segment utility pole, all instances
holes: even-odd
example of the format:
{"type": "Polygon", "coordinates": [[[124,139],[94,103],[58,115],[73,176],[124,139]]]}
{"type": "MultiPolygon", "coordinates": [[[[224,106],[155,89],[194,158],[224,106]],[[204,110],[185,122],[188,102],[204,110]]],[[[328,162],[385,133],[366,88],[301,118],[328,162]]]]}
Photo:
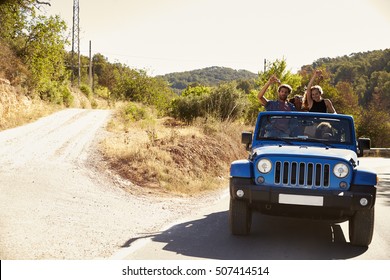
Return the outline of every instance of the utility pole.
{"type": "Polygon", "coordinates": [[[92,69],[93,65],[92,58],[91,43],[91,39],[89,42],[89,82],[91,90],[93,91],[93,79],[92,77],[93,73],[92,69]]]}
{"type": "Polygon", "coordinates": [[[72,57],[71,55],[72,79],[71,77],[72,87],[74,84],[74,74],[76,66],[76,62],[75,53],[77,50],[77,56],[78,82],[78,86],[80,86],[81,73],[80,66],[80,39],[79,35],[80,31],[79,24],[79,0],[74,0],[73,3],[73,18],[72,39],[72,57]]]}

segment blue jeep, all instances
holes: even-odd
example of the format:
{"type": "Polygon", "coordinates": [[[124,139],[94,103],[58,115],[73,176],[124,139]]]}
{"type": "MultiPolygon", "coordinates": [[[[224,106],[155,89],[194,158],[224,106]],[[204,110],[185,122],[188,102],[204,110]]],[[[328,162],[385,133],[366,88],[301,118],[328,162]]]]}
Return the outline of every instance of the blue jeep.
{"type": "Polygon", "coordinates": [[[377,178],[376,174],[359,168],[358,156],[363,156],[363,150],[370,148],[370,140],[366,138],[356,139],[353,118],[347,115],[300,112],[273,112],[260,112],[256,123],[255,132],[242,132],[242,143],[246,145],[249,155],[248,159],[238,160],[232,162],[230,170],[230,197],[229,220],[231,232],[235,235],[245,235],[250,233],[252,218],[252,211],[258,211],[264,214],[283,216],[330,220],[335,223],[349,220],[349,236],[351,244],[361,246],[367,246],[371,243],[374,227],[374,207],[375,203],[377,178]]]}

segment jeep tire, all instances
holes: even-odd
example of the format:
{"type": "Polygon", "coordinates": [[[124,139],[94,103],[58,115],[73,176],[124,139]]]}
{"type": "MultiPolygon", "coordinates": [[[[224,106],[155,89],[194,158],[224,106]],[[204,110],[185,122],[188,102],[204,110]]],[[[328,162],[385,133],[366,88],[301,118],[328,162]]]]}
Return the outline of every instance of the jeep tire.
{"type": "Polygon", "coordinates": [[[246,235],[250,233],[251,226],[252,220],[252,211],[249,207],[247,202],[241,200],[237,200],[233,198],[230,198],[229,220],[231,232],[234,235],[246,235]]]}
{"type": "Polygon", "coordinates": [[[354,215],[349,221],[349,235],[350,241],[352,245],[361,246],[367,246],[371,243],[373,235],[374,227],[374,207],[370,208],[372,209],[360,211],[356,211],[354,215]]]}

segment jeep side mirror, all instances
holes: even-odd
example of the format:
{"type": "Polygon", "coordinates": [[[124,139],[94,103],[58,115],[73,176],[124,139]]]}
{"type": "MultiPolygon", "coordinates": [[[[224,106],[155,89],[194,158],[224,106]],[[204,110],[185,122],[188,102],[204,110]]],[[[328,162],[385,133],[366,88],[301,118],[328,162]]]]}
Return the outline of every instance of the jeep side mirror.
{"type": "Polygon", "coordinates": [[[370,139],[368,138],[359,138],[358,141],[358,156],[361,157],[363,156],[364,150],[369,150],[370,148],[370,139]]]}
{"type": "Polygon", "coordinates": [[[246,150],[249,150],[250,148],[250,146],[252,142],[252,138],[253,136],[252,132],[242,132],[241,143],[246,145],[246,150]]]}

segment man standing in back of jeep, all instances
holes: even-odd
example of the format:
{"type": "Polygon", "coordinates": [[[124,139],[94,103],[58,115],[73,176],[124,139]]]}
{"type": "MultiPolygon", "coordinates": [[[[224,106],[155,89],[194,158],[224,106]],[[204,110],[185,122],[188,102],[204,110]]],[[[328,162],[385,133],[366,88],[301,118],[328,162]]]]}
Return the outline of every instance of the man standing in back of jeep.
{"type": "Polygon", "coordinates": [[[264,96],[264,95],[268,88],[271,84],[278,83],[280,84],[280,80],[274,75],[273,74],[270,78],[260,91],[258,95],[258,98],[261,104],[264,106],[267,111],[295,111],[296,109],[294,105],[287,100],[288,95],[292,92],[292,87],[286,84],[281,84],[278,88],[278,100],[273,101],[267,100],[264,96]]]}

